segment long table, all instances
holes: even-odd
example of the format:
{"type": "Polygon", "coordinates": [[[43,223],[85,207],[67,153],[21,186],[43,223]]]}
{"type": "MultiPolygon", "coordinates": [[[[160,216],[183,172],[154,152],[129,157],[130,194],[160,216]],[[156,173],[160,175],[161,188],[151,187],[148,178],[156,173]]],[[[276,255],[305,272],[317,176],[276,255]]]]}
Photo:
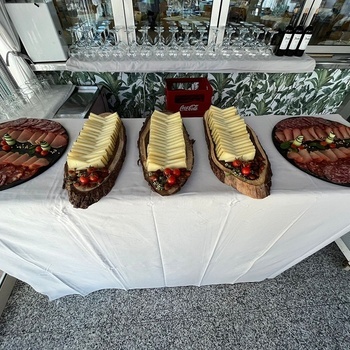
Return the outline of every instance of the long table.
{"type": "MultiPolygon", "coordinates": [[[[144,119],[124,119],[128,139],[126,160],[115,185],[109,194],[87,209],[76,209],[70,204],[66,191],[62,189],[65,155],[47,171],[33,179],[16,187],[0,192],[0,269],[13,276],[28,283],[39,292],[48,296],[50,300],[71,294],[85,295],[96,290],[107,288],[128,289],[195,285],[226,284],[259,281],[274,277],[335,240],[350,230],[350,220],[347,205],[350,199],[350,189],[322,181],[297,169],[280,155],[273,144],[271,135],[273,126],[287,116],[257,116],[245,118],[247,123],[255,130],[270,160],[273,172],[271,194],[264,199],[253,199],[220,182],[213,173],[209,165],[202,118],[183,118],[191,138],[195,140],[194,146],[195,160],[193,174],[179,193],[168,197],[163,197],[151,191],[143,176],[138,160],[137,138],[144,119]]],[[[68,131],[70,138],[69,148],[83,126],[83,120],[61,119],[61,123],[68,131]]],[[[347,123],[338,115],[327,115],[326,118],[347,123]]]]}

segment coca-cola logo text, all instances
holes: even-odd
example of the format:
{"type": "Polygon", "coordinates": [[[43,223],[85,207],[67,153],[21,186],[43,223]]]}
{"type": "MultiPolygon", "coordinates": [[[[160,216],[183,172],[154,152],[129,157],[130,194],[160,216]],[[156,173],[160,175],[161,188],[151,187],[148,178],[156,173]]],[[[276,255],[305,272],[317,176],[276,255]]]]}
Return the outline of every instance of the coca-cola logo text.
{"type": "Polygon", "coordinates": [[[182,105],[180,106],[179,111],[198,111],[199,107],[199,105],[197,104],[193,104],[188,106],[182,105]]]}

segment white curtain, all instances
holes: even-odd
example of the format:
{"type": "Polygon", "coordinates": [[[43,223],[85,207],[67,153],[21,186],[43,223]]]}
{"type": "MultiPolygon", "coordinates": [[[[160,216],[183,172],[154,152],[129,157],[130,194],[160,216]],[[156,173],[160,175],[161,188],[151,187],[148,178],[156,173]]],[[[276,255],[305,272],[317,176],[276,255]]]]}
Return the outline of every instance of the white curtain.
{"type": "Polygon", "coordinates": [[[7,65],[7,67],[12,75],[18,86],[22,85],[27,81],[35,78],[35,74],[31,69],[29,65],[23,57],[19,55],[20,53],[20,42],[18,37],[14,29],[5,7],[4,0],[0,0],[0,54],[7,65]]]}

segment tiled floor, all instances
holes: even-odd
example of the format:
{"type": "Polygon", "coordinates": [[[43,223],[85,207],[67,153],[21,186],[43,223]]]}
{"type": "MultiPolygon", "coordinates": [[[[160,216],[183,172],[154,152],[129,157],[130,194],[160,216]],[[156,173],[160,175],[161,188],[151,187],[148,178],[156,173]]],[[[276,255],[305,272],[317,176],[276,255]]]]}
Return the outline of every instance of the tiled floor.
{"type": "Polygon", "coordinates": [[[249,283],[230,285],[133,290],[129,291],[115,290],[106,290],[95,292],[86,297],[76,296],[68,296],[51,302],[24,283],[17,283],[0,321],[0,350],[53,349],[196,349],[284,349],[298,350],[303,349],[350,349],[350,272],[342,269],[343,256],[337,246],[333,243],[276,278],[258,283],[249,283]]]}

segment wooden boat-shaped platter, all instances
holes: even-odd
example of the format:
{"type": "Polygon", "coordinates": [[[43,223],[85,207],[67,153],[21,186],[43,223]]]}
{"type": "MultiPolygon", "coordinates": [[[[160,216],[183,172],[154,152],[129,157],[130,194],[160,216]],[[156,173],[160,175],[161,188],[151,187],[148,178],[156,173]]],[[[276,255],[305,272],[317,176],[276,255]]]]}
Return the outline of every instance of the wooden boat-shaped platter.
{"type": "MultiPolygon", "coordinates": [[[[147,147],[149,142],[150,126],[151,117],[147,117],[139,133],[138,145],[139,153],[139,162],[141,163],[144,177],[147,182],[153,191],[163,196],[168,196],[176,193],[180,191],[187,181],[190,176],[192,172],[194,161],[194,157],[193,146],[194,140],[191,140],[187,131],[183,124],[183,133],[185,142],[186,150],[186,155],[187,165],[185,169],[180,169],[180,174],[177,178],[176,183],[170,186],[163,186],[159,179],[158,175],[163,176],[160,171],[155,174],[147,171],[147,147]],[[156,181],[153,180],[156,176],[156,181]]],[[[165,181],[164,176],[161,180],[165,181]]]]}
{"type": "MultiPolygon", "coordinates": [[[[108,166],[104,169],[100,170],[100,178],[99,182],[91,187],[89,185],[83,186],[76,186],[77,173],[68,171],[67,162],[64,167],[64,179],[63,188],[67,190],[70,203],[76,208],[86,209],[91,205],[97,202],[109,193],[115,184],[116,181],[125,159],[126,153],[126,147],[127,139],[126,132],[123,122],[121,126],[113,155],[110,160],[108,166]]],[[[109,113],[99,114],[106,117],[109,113]]]]}
{"type": "Polygon", "coordinates": [[[211,168],[218,179],[225,184],[234,188],[239,192],[252,198],[258,199],[262,199],[270,195],[272,171],[268,157],[260,143],[258,138],[254,131],[247,125],[247,130],[256,149],[256,154],[254,159],[249,166],[253,169],[252,174],[245,176],[242,175],[240,169],[235,167],[230,164],[226,164],[217,158],[215,150],[215,144],[212,138],[210,129],[208,123],[208,113],[206,112],[203,118],[205,132],[205,136],[208,147],[208,156],[211,168]]]}

